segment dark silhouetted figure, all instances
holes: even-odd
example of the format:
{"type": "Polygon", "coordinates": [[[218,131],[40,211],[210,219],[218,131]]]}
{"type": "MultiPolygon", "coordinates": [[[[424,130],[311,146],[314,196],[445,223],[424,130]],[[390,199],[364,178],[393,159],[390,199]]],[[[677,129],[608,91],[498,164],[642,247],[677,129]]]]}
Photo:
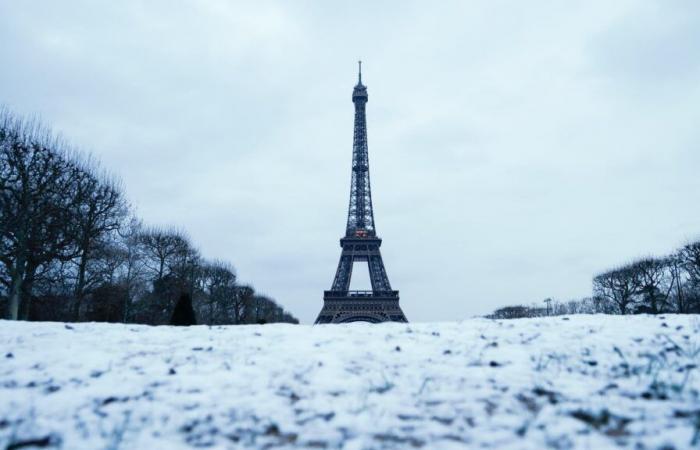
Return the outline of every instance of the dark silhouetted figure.
{"type": "Polygon", "coordinates": [[[197,324],[192,304],[191,296],[188,294],[182,294],[179,299],[176,305],[171,318],[170,324],[178,326],[188,326],[197,324]]]}

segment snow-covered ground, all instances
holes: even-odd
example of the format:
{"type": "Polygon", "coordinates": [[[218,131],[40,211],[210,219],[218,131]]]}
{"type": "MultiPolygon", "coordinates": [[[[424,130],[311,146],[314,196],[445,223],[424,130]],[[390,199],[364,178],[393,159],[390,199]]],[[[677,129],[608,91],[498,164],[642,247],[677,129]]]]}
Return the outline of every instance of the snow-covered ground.
{"type": "Polygon", "coordinates": [[[284,325],[173,328],[127,325],[0,322],[0,448],[21,448],[32,441],[39,446],[72,449],[173,449],[197,447],[224,448],[338,448],[349,449],[412,448],[605,449],[619,446],[636,449],[687,448],[700,442],[700,376],[700,320],[691,316],[668,315],[659,317],[580,316],[502,321],[471,319],[456,323],[304,326],[284,325]]]}

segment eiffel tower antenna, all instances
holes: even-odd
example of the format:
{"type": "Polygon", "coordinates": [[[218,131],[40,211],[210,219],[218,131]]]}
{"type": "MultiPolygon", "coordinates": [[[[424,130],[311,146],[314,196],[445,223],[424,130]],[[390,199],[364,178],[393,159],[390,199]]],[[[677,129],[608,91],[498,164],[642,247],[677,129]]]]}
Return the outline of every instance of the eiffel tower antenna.
{"type": "Polygon", "coordinates": [[[392,290],[379,249],[382,241],[376,234],[371,194],[366,123],[366,105],[368,101],[367,87],[362,85],[361,72],[361,61],[358,61],[358,84],[353,88],[352,100],[355,107],[353,149],[350,196],[345,236],[339,240],[342,250],[340,259],[331,289],[324,292],[324,305],[315,323],[338,323],[362,321],[375,323],[389,321],[408,322],[399,305],[399,291],[392,290]],[[367,262],[372,290],[364,291],[349,291],[354,262],[367,262]]]}

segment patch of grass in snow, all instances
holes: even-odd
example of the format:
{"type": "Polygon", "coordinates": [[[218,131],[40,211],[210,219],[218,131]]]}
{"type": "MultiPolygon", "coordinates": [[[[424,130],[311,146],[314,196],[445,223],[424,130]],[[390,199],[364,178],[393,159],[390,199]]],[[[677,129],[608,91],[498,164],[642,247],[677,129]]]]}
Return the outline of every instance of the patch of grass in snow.
{"type": "Polygon", "coordinates": [[[633,420],[628,418],[613,414],[607,409],[603,409],[597,412],[593,412],[580,409],[571,412],[571,416],[589,425],[595,429],[602,432],[608,436],[613,437],[620,437],[628,435],[626,427],[633,420]]]}
{"type": "Polygon", "coordinates": [[[36,419],[36,409],[30,408],[28,413],[25,418],[7,419],[0,420],[0,431],[4,428],[10,428],[9,438],[5,450],[17,450],[27,448],[36,448],[57,447],[61,445],[62,441],[61,437],[52,432],[42,433],[36,419]]]}
{"type": "MultiPolygon", "coordinates": [[[[646,386],[640,395],[645,400],[667,400],[681,395],[689,384],[691,377],[696,376],[700,355],[700,351],[695,343],[691,342],[679,344],[667,335],[662,335],[658,351],[654,352],[645,351],[634,355],[626,355],[619,347],[615,346],[614,350],[621,362],[611,368],[613,378],[635,378],[642,384],[646,386]]],[[[690,394],[695,397],[699,394],[694,389],[690,394]]]]}

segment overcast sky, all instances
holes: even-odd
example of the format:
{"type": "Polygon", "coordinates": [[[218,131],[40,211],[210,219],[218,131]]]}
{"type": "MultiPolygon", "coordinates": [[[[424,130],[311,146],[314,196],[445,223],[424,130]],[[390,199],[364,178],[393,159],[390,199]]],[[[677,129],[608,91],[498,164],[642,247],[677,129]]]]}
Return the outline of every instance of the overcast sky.
{"type": "Polygon", "coordinates": [[[349,194],[353,123],[352,87],[356,82],[356,60],[363,59],[363,80],[368,87],[368,136],[375,217],[387,271],[409,321],[451,320],[486,313],[505,304],[540,302],[547,296],[562,300],[590,295],[593,274],[642,255],[667,253],[700,233],[700,1],[539,1],[376,2],[92,1],[0,1],[0,101],[19,114],[36,114],[80,148],[91,152],[125,184],[128,197],[147,224],[178,225],[187,231],[205,256],[232,261],[242,281],[275,298],[304,322],[312,322],[322,306],[322,291],[330,287],[340,253],[339,239],[344,232],[349,194]]]}

